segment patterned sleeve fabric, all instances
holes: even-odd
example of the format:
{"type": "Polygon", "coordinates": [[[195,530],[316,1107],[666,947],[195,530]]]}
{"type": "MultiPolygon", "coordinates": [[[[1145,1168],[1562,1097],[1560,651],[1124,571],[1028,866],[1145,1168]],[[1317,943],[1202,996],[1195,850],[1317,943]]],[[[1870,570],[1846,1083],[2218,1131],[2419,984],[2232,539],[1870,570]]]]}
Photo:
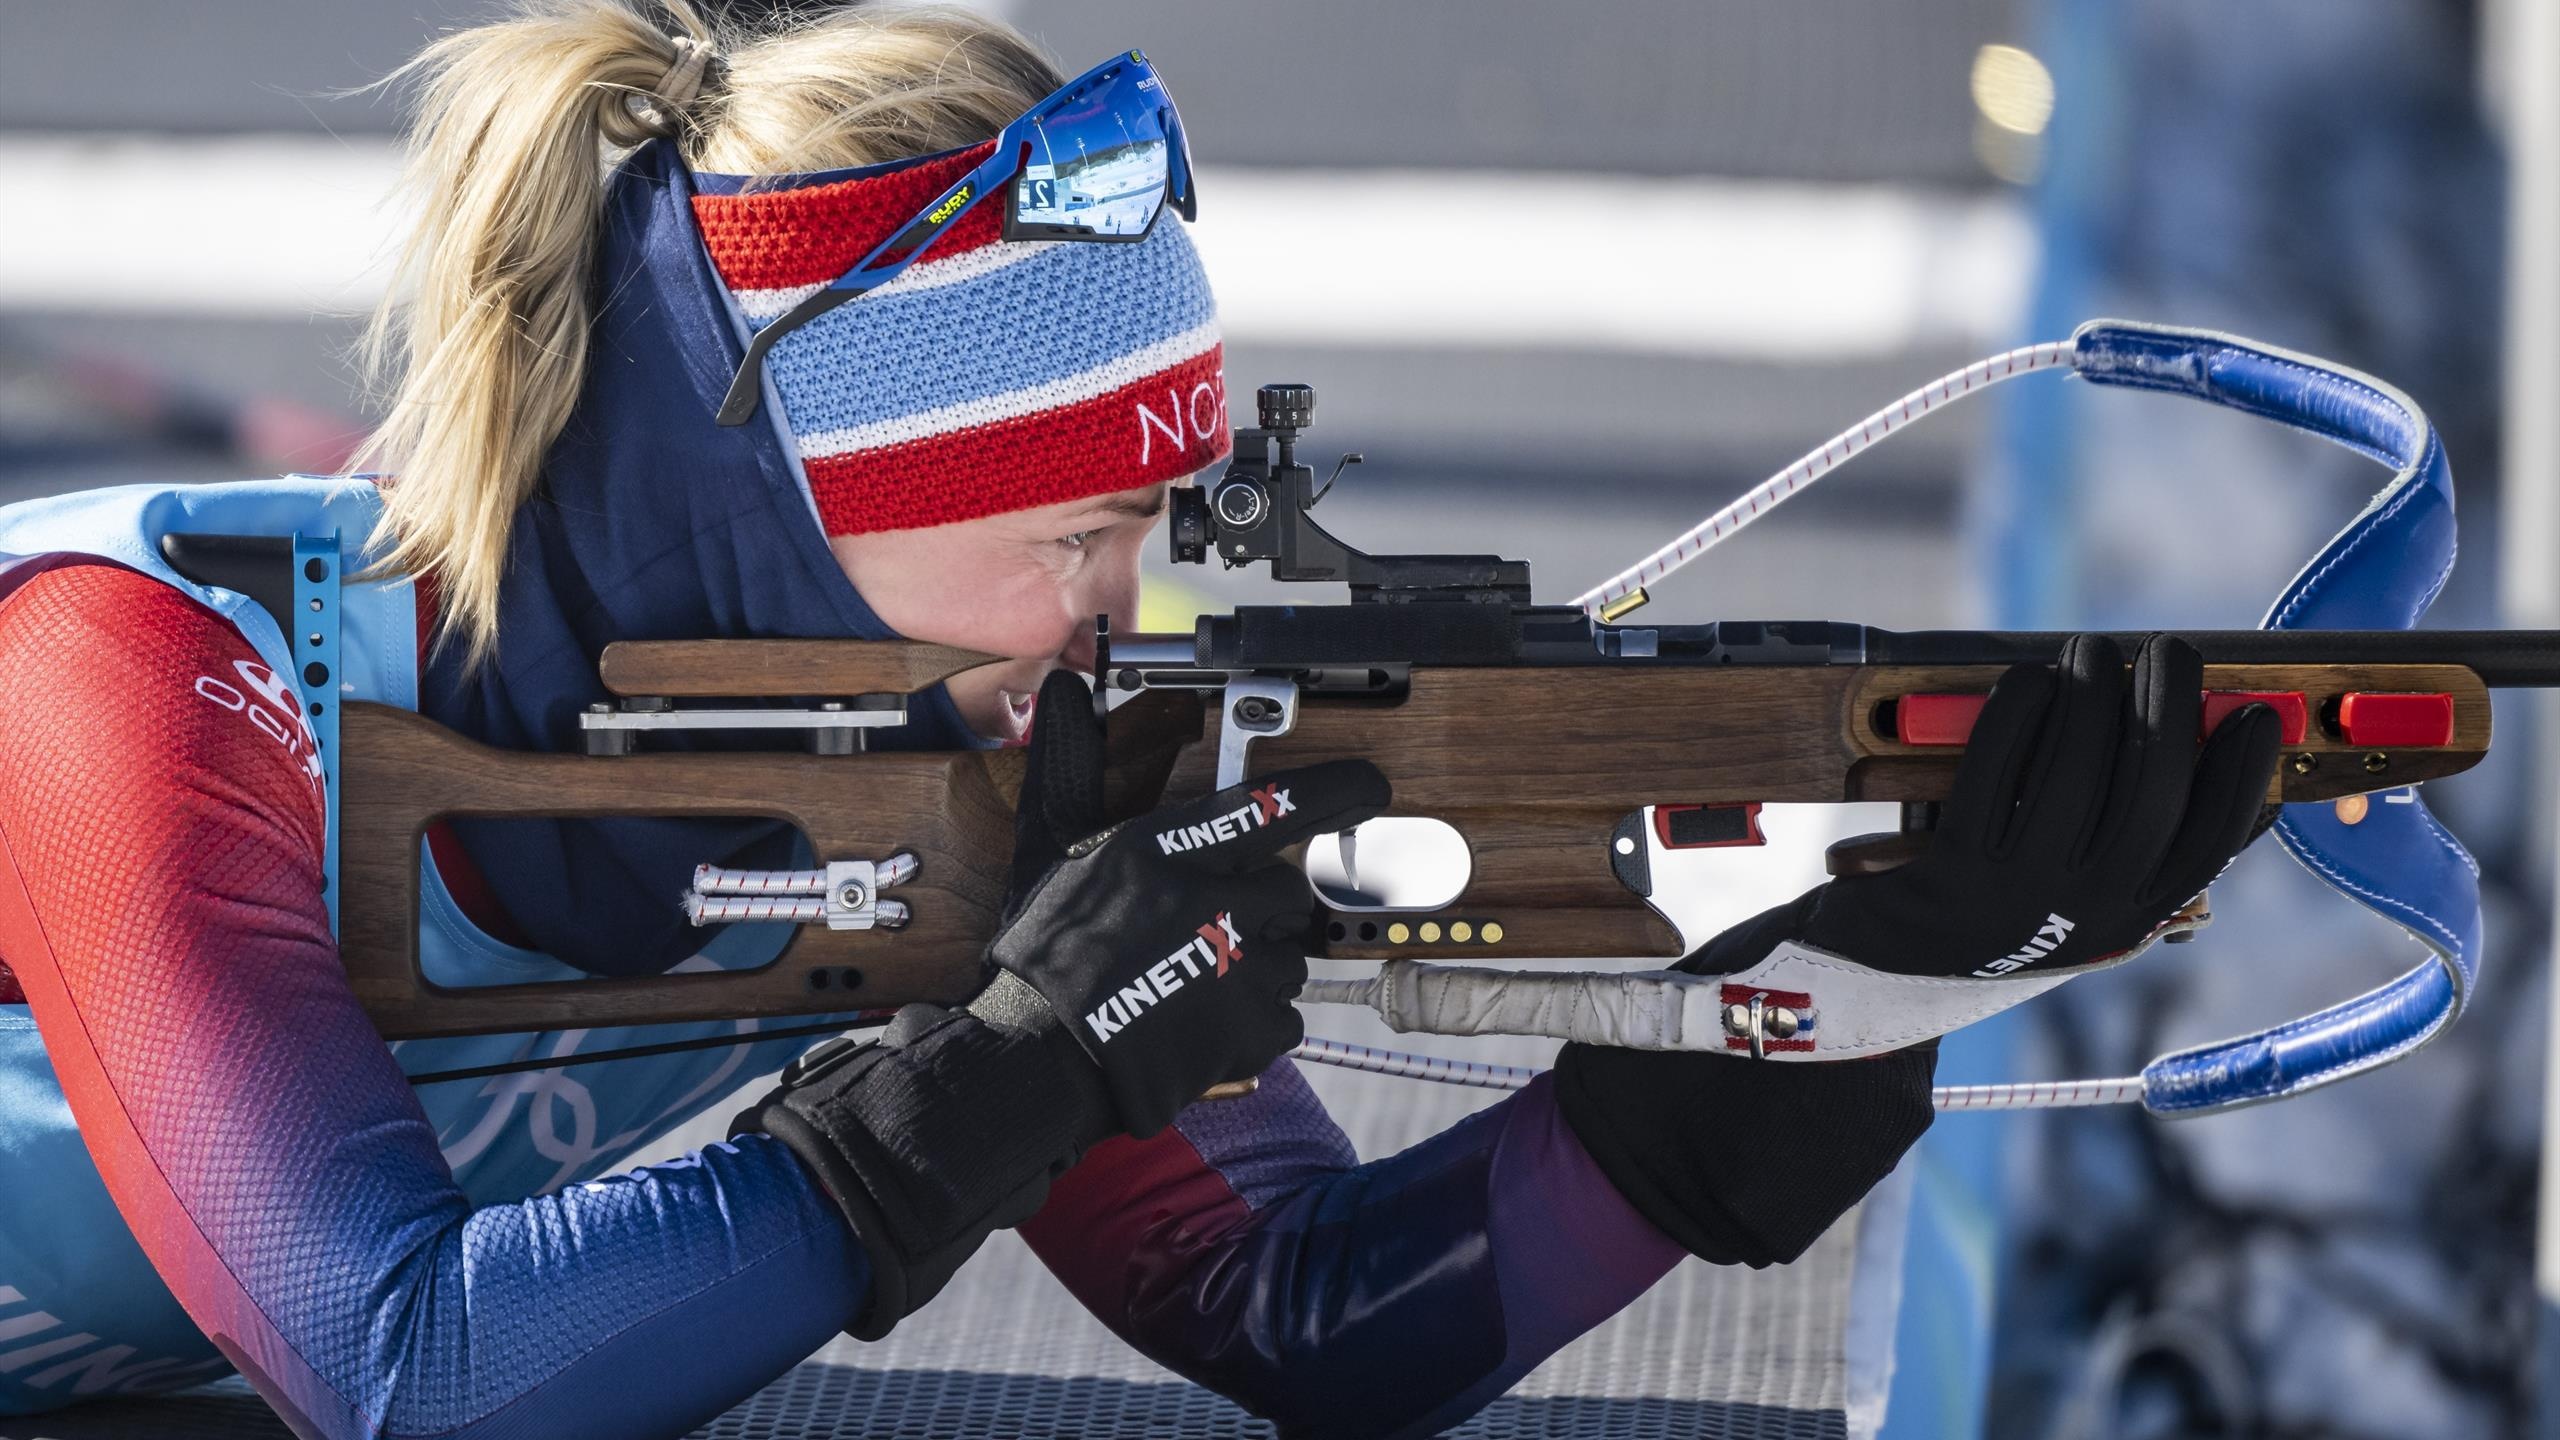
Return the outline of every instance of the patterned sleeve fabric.
{"type": "Polygon", "coordinates": [[[1248,1099],[1193,1105],[1173,1127],[1146,1141],[1111,1140],[1063,1178],[1025,1235],[1035,1251],[1106,1324],[1150,1357],[1278,1422],[1287,1436],[1425,1436],[1454,1425],[1502,1393],[1556,1349],[1621,1309],[1671,1269],[1683,1252],[1625,1203],[1564,1124],[1546,1079],[1401,1154],[1362,1165],[1292,1062],[1281,1060],[1248,1099]]]}
{"type": "Polygon", "coordinates": [[[543,1197],[474,1210],[454,1184],[416,1099],[344,984],[321,893],[322,798],[293,700],[228,623],[160,581],[90,557],[49,556],[0,569],[0,950],[26,996],[83,1136],[125,1220],[190,1316],[303,1436],[638,1436],[679,1434],[725,1409],[817,1348],[858,1306],[867,1277],[841,1221],[783,1147],[758,1137],[543,1197]]]}

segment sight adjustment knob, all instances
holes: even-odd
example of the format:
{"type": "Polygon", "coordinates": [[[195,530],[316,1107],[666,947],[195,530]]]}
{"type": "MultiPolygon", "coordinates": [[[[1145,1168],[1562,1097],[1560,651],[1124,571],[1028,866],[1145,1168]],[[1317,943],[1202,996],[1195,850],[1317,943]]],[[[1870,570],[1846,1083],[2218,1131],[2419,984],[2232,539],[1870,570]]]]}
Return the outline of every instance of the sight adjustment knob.
{"type": "Polygon", "coordinates": [[[1249,529],[1258,524],[1268,511],[1268,498],[1262,486],[1248,478],[1231,478],[1222,482],[1214,492],[1211,503],[1221,526],[1238,531],[1249,529]]]}
{"type": "Polygon", "coordinates": [[[1171,544],[1171,557],[1175,563],[1205,563],[1210,542],[1208,496],[1199,488],[1179,485],[1170,491],[1171,515],[1168,531],[1171,544]]]}
{"type": "Polygon", "coordinates": [[[1312,386],[1304,384],[1267,384],[1257,390],[1257,409],[1260,428],[1267,430],[1297,430],[1311,426],[1315,405],[1315,392],[1312,386]]]}

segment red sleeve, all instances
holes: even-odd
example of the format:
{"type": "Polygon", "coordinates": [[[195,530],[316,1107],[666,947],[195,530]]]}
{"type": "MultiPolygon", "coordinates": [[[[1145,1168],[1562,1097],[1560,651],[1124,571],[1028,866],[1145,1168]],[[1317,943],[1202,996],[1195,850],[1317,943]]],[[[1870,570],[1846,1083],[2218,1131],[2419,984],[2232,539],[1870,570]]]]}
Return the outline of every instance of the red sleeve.
{"type": "Polygon", "coordinates": [[[170,782],[200,780],[283,831],[316,890],[326,829],[321,764],[294,686],[266,666],[232,624],[174,587],[120,564],[88,556],[42,556],[0,572],[0,607],[5,607],[11,641],[0,657],[0,780],[23,800],[17,810],[20,847],[57,851],[65,872],[45,877],[82,901],[117,865],[150,854],[201,858],[199,833],[184,805],[167,802],[170,782]]]}
{"type": "MultiPolygon", "coordinates": [[[[363,1025],[337,965],[321,888],[325,817],[318,763],[292,687],[267,669],[230,623],[159,579],[95,557],[58,556],[20,563],[0,584],[0,847],[0,946],[25,989],[65,1096],[123,1218],[196,1321],[215,1337],[244,1334],[238,1277],[206,1237],[216,1225],[201,1198],[182,1198],[177,1171],[193,1167],[236,1180],[245,1132],[275,1117],[218,1114],[241,1097],[267,1097],[261,1078],[286,996],[363,1025]]],[[[378,1055],[380,1078],[344,1068],[335,1083],[400,1082],[388,1054],[378,1055]]]]}
{"type": "MultiPolygon", "coordinates": [[[[45,1051],[117,1211],[186,1312],[301,1436],[612,1438],[685,1429],[719,1414],[808,1353],[858,1305],[868,1275],[840,1217],[787,1148],[759,1135],[593,1183],[476,1209],[455,1184],[423,1108],[346,983],[322,892],[325,805],[297,693],[268,672],[233,627],[174,587],[91,556],[32,575],[1,572],[0,645],[0,946],[25,986],[45,1051]]],[[[9,1174],[0,1185],[41,1185],[47,1177],[9,1174]]]]}

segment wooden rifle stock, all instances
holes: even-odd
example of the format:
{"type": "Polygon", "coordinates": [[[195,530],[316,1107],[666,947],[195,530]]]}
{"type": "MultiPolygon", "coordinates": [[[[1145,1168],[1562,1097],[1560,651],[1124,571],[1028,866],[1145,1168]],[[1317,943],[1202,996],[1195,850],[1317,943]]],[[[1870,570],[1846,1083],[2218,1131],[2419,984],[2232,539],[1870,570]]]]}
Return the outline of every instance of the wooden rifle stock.
{"type": "MultiPolygon", "coordinates": [[[[347,706],[341,743],[341,952],[358,1000],[387,1038],[817,1014],[964,997],[976,988],[1007,878],[1021,751],[824,754],[784,752],[515,753],[478,745],[408,711],[361,703],[347,706]],[[798,826],[823,861],[914,853],[920,873],[897,891],[914,916],[901,930],[804,928],[760,970],[458,989],[435,986],[419,972],[416,942],[422,839],[433,821],[453,817],[769,816],[798,826]]],[[[1291,731],[1253,742],[1254,774],[1355,755],[1374,761],[1395,785],[1394,814],[1435,817],[1456,829],[1472,850],[1472,877],[1451,903],[1427,913],[1328,910],[1321,953],[1336,958],[1676,958],[1683,940],[1617,873],[1611,838],[1647,805],[1938,800],[1949,790],[1959,748],[1903,744],[1894,733],[1895,708],[1906,695],[1986,693],[2002,665],[1807,665],[1413,668],[1393,698],[1303,692],[1291,731]]],[[[2281,763],[2270,801],[2334,800],[2454,774],[2478,762],[2491,739],[2489,691],[2474,670],[2456,664],[2208,664],[2208,691],[2301,694],[2310,723],[2281,763]],[[2350,742],[2333,713],[2347,693],[2449,695],[2451,743],[2385,750],[2350,742]]],[[[600,670],[612,690],[633,697],[853,697],[911,693],[986,659],[943,647],[849,640],[656,642],[608,647],[600,670]]],[[[1213,789],[1221,717],[1193,691],[1145,690],[1111,712],[1112,816],[1213,789]]]]}
{"type": "MultiPolygon", "coordinates": [[[[1019,750],[822,755],[788,751],[639,753],[605,756],[504,751],[474,742],[412,712],[359,701],[341,716],[340,953],[357,998],[386,1039],[832,1013],[973,993],[1006,885],[1024,756],[1019,750]],[[617,817],[771,817],[797,826],[820,858],[878,858],[903,850],[919,858],[919,875],[895,893],[912,907],[913,921],[901,930],[802,927],[773,962],[756,970],[463,988],[437,986],[420,971],[417,946],[422,850],[428,826],[447,817],[617,817]]],[[[608,646],[600,671],[613,691],[629,696],[861,696],[917,690],[989,658],[936,646],[854,641],[714,641],[608,646]]],[[[1153,806],[1181,749],[1201,734],[1197,696],[1164,693],[1121,708],[1111,728],[1110,814],[1133,814],[1153,806]]]]}

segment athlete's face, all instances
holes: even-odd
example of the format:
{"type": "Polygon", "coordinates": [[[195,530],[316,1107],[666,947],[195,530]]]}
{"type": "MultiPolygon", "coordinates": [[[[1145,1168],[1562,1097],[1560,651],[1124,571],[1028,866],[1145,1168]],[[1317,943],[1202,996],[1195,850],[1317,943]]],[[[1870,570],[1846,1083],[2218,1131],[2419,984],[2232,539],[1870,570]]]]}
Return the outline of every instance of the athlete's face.
{"type": "Polygon", "coordinates": [[[1053,668],[1089,669],[1093,659],[1092,618],[1107,614],[1117,634],[1134,628],[1142,546],[1165,507],[1169,486],[1159,485],[931,528],[831,537],[830,545],[856,588],[882,620],[901,636],[1002,656],[1006,662],[965,672],[949,681],[949,690],[966,722],[982,736],[1012,743],[1026,736],[1040,680],[1053,668]]]}

